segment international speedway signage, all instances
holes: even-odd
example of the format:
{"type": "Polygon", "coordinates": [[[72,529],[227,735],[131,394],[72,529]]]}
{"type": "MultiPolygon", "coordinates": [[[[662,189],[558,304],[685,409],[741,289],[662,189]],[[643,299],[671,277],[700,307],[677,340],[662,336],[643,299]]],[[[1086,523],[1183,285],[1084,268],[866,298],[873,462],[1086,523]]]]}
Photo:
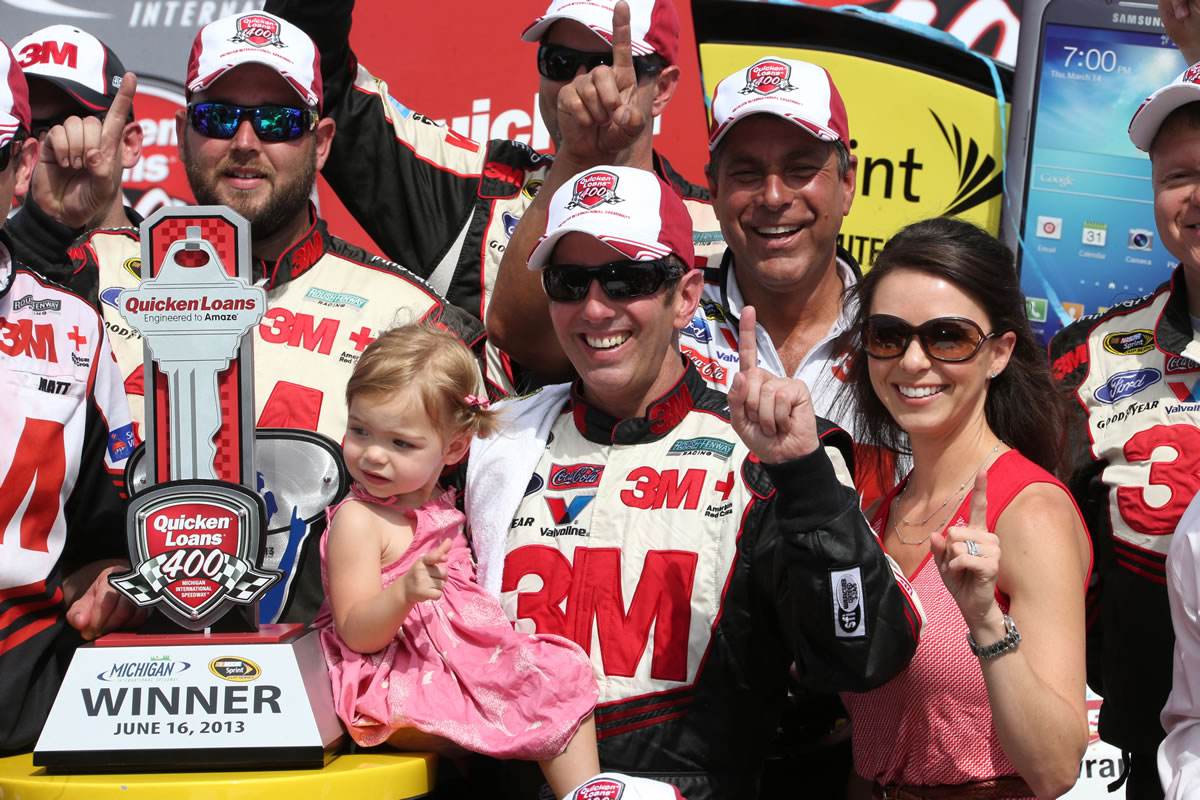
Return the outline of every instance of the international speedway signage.
{"type": "Polygon", "coordinates": [[[225,207],[164,207],[142,226],[142,281],[116,300],[126,323],[143,337],[145,353],[146,443],[140,479],[127,481],[134,490],[126,518],[131,570],[108,580],[137,606],[152,610],[151,622],[137,634],[112,634],[77,650],[34,753],[34,764],[58,771],[270,767],[320,767],[343,734],[334,712],[327,671],[316,632],[303,633],[302,626],[257,626],[255,603],[281,576],[263,567],[266,503],[256,490],[252,331],[266,312],[267,292],[251,284],[248,222],[225,207]]]}

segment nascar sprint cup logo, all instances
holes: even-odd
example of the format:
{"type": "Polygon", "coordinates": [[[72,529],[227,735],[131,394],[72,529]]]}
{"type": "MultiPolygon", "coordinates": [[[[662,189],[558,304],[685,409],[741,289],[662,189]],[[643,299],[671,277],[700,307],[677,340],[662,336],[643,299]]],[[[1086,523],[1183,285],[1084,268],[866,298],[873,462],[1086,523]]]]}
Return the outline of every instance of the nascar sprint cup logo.
{"type": "Polygon", "coordinates": [[[783,62],[775,60],[765,60],[759,62],[747,69],[745,87],[740,90],[741,94],[755,93],[766,96],[781,91],[793,91],[796,87],[790,84],[791,67],[783,62]]]}
{"type": "Polygon", "coordinates": [[[111,583],[140,607],[158,605],[163,612],[192,631],[208,626],[225,613],[230,603],[246,604],[254,601],[279,578],[278,573],[256,569],[260,553],[260,510],[247,491],[237,486],[183,482],[159,485],[135,498],[130,507],[130,553],[135,566],[130,573],[115,577],[111,583]]]}
{"type": "Polygon", "coordinates": [[[238,30],[230,41],[240,43],[248,43],[256,47],[272,46],[277,47],[287,47],[280,39],[280,29],[278,23],[272,18],[260,15],[249,15],[241,17],[237,21],[238,30]]]}
{"type": "Polygon", "coordinates": [[[567,209],[578,208],[591,209],[603,204],[624,202],[622,198],[616,195],[615,191],[618,181],[618,176],[608,171],[596,171],[584,175],[575,182],[571,199],[566,206],[567,209]]]}

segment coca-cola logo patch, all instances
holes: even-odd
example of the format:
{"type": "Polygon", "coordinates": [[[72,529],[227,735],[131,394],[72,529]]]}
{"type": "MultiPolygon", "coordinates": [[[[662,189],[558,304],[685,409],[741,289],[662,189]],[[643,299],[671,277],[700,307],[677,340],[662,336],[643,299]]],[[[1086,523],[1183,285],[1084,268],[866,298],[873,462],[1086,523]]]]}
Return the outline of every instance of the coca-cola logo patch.
{"type": "Polygon", "coordinates": [[[747,69],[746,78],[746,84],[738,93],[745,94],[754,93],[765,96],[778,92],[793,91],[796,87],[790,83],[791,66],[779,60],[764,60],[747,69]]]}
{"type": "Polygon", "coordinates": [[[566,490],[596,487],[600,480],[603,470],[603,465],[589,464],[573,464],[571,465],[552,465],[549,476],[548,489],[555,490],[566,490]]]}
{"type": "Polygon", "coordinates": [[[1196,83],[1200,82],[1200,64],[1194,64],[1184,74],[1182,81],[1185,82],[1196,83]]]}
{"type": "Polygon", "coordinates": [[[230,41],[250,44],[256,47],[272,46],[277,47],[287,47],[281,40],[279,23],[273,18],[263,15],[248,15],[239,18],[236,22],[238,29],[230,41]]]}
{"type": "Polygon", "coordinates": [[[571,199],[566,206],[567,209],[580,208],[591,209],[604,204],[616,204],[624,200],[616,194],[616,188],[619,180],[617,175],[608,171],[594,171],[579,178],[574,185],[571,199]]]}

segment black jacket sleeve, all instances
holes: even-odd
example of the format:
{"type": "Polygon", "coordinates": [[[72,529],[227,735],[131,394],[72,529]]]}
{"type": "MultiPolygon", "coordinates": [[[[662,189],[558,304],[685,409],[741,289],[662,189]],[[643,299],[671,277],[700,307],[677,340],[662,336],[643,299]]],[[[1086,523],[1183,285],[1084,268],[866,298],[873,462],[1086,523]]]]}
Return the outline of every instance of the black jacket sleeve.
{"type": "Polygon", "coordinates": [[[288,19],[311,36],[320,50],[324,99],[322,113],[337,122],[329,158],[321,172],[342,202],[388,258],[426,279],[457,243],[473,212],[485,158],[485,148],[408,109],[391,97],[387,85],[358,64],[349,42],[354,2],[349,0],[314,3],[303,0],[268,0],[264,9],[288,19]]]}
{"type": "MultiPolygon", "coordinates": [[[[799,685],[813,691],[864,691],[880,686],[904,668],[914,653],[924,621],[920,603],[882,546],[861,512],[855,490],[839,481],[825,448],[806,457],[778,465],[756,465],[750,461],[742,468],[751,486],[762,485],[762,479],[746,473],[763,468],[772,485],[757,547],[756,566],[760,584],[767,581],[779,626],[791,650],[799,685]]],[[[839,435],[850,441],[841,430],[823,438],[827,445],[839,435]]]]}

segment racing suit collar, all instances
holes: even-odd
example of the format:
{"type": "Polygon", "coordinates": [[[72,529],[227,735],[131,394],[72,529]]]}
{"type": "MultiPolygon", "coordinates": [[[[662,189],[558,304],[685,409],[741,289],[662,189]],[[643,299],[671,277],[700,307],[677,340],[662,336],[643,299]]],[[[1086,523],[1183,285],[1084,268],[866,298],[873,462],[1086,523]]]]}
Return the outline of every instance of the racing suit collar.
{"type": "Polygon", "coordinates": [[[643,417],[624,419],[617,419],[589,403],[584,396],[584,388],[580,380],[576,380],[571,388],[569,404],[577,430],[588,440],[599,444],[612,445],[641,443],[658,440],[669,433],[694,407],[694,400],[706,391],[706,383],[689,359],[681,355],[685,362],[685,371],[677,383],[666,393],[651,403],[643,417]]]}
{"type": "Polygon", "coordinates": [[[1159,349],[1171,355],[1180,356],[1194,336],[1188,309],[1188,297],[1184,268],[1181,263],[1174,271],[1170,280],[1170,294],[1155,326],[1155,342],[1159,349]]]}
{"type": "Polygon", "coordinates": [[[264,288],[269,290],[284,284],[304,273],[320,260],[325,253],[328,236],[326,222],[318,216],[315,208],[310,201],[309,208],[310,224],[305,233],[294,243],[281,254],[277,261],[272,263],[256,258],[254,262],[254,277],[258,280],[266,277],[264,288]]]}

